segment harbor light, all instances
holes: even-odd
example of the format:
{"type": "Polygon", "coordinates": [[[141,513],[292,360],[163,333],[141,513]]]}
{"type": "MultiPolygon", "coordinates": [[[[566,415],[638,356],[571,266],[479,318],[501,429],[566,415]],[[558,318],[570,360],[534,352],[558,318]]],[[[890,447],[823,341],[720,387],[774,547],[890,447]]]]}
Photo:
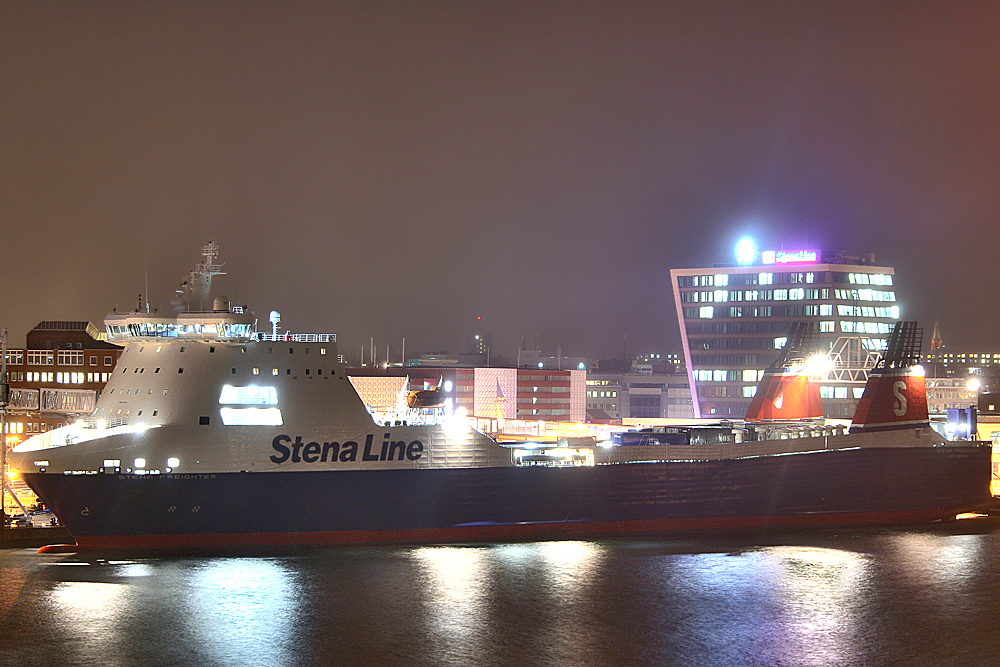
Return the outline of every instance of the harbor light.
{"type": "Polygon", "coordinates": [[[741,265],[751,265],[756,255],[756,250],[754,242],[750,237],[743,237],[737,242],[735,251],[737,263],[741,265]]]}
{"type": "Polygon", "coordinates": [[[833,365],[828,354],[817,353],[811,356],[805,361],[805,370],[807,374],[818,379],[822,380],[826,378],[829,372],[833,370],[833,365]]]}

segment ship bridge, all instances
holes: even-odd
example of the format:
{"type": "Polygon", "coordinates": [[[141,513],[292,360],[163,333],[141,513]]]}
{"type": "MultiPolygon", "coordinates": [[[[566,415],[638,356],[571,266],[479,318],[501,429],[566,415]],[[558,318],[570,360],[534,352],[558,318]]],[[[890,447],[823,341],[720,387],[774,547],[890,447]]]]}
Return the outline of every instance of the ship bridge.
{"type": "Polygon", "coordinates": [[[195,312],[161,315],[138,312],[109,315],[104,319],[109,342],[121,344],[134,341],[195,340],[227,342],[248,342],[256,338],[256,320],[240,308],[237,310],[218,311],[202,313],[195,312]]]}

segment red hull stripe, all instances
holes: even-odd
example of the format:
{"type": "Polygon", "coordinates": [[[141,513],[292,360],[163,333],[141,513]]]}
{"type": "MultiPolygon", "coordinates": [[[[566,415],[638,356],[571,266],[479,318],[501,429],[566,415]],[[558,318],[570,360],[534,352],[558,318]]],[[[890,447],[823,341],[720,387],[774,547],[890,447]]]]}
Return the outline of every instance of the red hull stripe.
{"type": "Polygon", "coordinates": [[[853,513],[823,513],[776,516],[724,517],[628,521],[469,525],[435,529],[370,530],[272,533],[227,533],[160,535],[90,536],[77,537],[78,549],[188,549],[203,548],[309,546],[363,544],[413,544],[561,539],[568,538],[614,538],[648,536],[666,533],[701,532],[767,528],[788,528],[884,525],[927,522],[952,518],[960,511],[970,511],[965,508],[948,510],[917,510],[853,513]]]}

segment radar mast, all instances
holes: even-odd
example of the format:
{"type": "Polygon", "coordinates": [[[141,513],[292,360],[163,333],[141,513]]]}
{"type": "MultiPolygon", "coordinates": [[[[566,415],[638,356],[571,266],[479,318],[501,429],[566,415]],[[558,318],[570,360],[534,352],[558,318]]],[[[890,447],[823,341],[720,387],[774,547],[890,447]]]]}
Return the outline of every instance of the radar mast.
{"type": "Polygon", "coordinates": [[[197,311],[205,311],[205,304],[208,300],[213,276],[226,275],[222,270],[223,264],[216,264],[214,260],[218,255],[218,245],[211,241],[202,248],[203,261],[197,264],[195,268],[191,271],[187,280],[183,281],[176,291],[175,312],[192,312],[192,306],[197,306],[197,311]]]}

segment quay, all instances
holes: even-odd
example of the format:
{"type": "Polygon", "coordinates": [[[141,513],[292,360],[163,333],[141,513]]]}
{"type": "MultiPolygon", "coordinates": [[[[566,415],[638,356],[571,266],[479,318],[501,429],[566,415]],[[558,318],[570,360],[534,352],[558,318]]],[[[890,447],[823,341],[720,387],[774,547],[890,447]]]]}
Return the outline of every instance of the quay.
{"type": "Polygon", "coordinates": [[[53,544],[74,544],[75,540],[64,526],[59,526],[3,528],[0,534],[0,549],[13,548],[36,548],[53,544]]]}

